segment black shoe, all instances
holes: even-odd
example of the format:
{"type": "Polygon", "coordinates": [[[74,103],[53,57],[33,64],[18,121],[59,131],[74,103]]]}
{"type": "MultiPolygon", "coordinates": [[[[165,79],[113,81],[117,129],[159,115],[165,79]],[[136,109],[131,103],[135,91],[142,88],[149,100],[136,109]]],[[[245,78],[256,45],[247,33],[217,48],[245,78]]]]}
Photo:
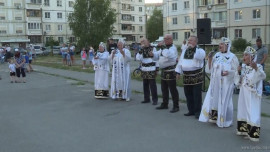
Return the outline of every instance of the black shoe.
{"type": "Polygon", "coordinates": [[[150,103],[150,101],[143,101],[140,103],[150,103]]]}
{"type": "Polygon", "coordinates": [[[184,116],[191,116],[195,114],[193,113],[187,112],[189,113],[184,114],[184,116]]]}
{"type": "Polygon", "coordinates": [[[156,107],[157,110],[168,109],[168,106],[161,105],[158,107],[156,107]]]}
{"type": "Polygon", "coordinates": [[[200,114],[195,114],[195,118],[198,119],[199,119],[200,114]]]}
{"type": "Polygon", "coordinates": [[[157,105],[158,103],[157,102],[153,102],[152,105],[157,105]]]}
{"type": "Polygon", "coordinates": [[[179,108],[173,108],[170,112],[170,113],[174,113],[179,111],[179,108]]]}

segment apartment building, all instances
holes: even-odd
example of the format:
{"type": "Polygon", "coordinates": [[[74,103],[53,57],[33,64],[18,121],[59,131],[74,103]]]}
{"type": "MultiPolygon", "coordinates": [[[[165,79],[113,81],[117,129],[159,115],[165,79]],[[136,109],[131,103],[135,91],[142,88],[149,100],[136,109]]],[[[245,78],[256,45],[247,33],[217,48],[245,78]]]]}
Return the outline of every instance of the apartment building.
{"type": "Polygon", "coordinates": [[[255,40],[257,36],[261,36],[264,44],[266,44],[269,48],[270,42],[269,36],[270,28],[270,17],[269,13],[270,7],[270,1],[266,0],[164,0],[164,34],[169,33],[173,34],[175,44],[180,45],[184,39],[187,39],[189,35],[197,35],[197,19],[202,18],[210,18],[211,20],[212,38],[211,36],[212,44],[218,44],[222,36],[228,37],[232,40],[240,37],[245,39],[255,45],[255,40]]]}
{"type": "Polygon", "coordinates": [[[112,3],[112,9],[113,7],[116,11],[117,15],[116,21],[114,25],[113,38],[116,39],[123,38],[127,41],[126,42],[130,44],[134,42],[139,42],[141,37],[145,37],[146,33],[146,29],[145,24],[146,24],[145,5],[145,1],[143,0],[112,0],[111,5],[112,3]]]}
{"type": "Polygon", "coordinates": [[[156,9],[162,11],[163,13],[163,3],[146,3],[145,5],[146,17],[147,21],[153,14],[153,11],[156,9]]]}
{"type": "Polygon", "coordinates": [[[27,36],[27,29],[26,22],[25,9],[24,0],[0,0],[0,46],[3,46],[7,44],[11,44],[16,46],[17,47],[25,47],[26,43],[30,42],[30,41],[27,36]]]}

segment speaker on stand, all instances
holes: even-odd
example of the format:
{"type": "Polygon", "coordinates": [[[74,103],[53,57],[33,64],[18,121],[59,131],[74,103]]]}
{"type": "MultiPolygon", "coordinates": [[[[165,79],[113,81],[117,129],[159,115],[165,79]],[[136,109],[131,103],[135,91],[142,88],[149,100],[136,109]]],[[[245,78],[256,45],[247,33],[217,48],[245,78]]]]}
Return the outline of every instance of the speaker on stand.
{"type": "MultiPolygon", "coordinates": [[[[211,19],[207,18],[203,18],[201,19],[197,19],[197,32],[198,44],[203,46],[204,51],[205,49],[205,44],[211,44],[211,19]]],[[[204,61],[203,73],[204,79],[203,84],[202,91],[206,92],[207,91],[205,83],[206,78],[210,80],[210,79],[206,73],[205,72],[205,68],[206,64],[204,59],[204,61]]]]}

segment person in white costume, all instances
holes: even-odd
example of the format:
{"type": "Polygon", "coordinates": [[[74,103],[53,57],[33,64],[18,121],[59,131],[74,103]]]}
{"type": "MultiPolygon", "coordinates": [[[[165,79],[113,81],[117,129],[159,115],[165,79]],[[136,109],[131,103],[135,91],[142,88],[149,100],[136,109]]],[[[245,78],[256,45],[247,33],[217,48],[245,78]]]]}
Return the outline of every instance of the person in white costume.
{"type": "Polygon", "coordinates": [[[99,50],[97,53],[97,54],[92,61],[94,66],[95,74],[95,98],[108,98],[109,94],[109,74],[110,70],[109,61],[109,53],[106,49],[106,44],[102,42],[99,45],[99,50]]]}
{"type": "Polygon", "coordinates": [[[203,103],[202,110],[198,121],[204,122],[208,122],[216,123],[218,127],[228,127],[232,125],[233,121],[233,103],[232,98],[234,86],[234,79],[235,75],[238,75],[237,69],[239,64],[238,59],[230,50],[231,46],[231,42],[228,38],[222,37],[219,46],[219,52],[214,55],[213,51],[209,53],[208,58],[208,63],[206,66],[206,72],[211,73],[210,85],[203,103]]]}
{"type": "Polygon", "coordinates": [[[262,94],[263,80],[267,77],[264,71],[262,65],[256,63],[256,50],[248,46],[244,52],[243,60],[244,64],[238,68],[239,73],[238,78],[236,82],[238,82],[240,86],[240,90],[238,102],[237,121],[237,135],[244,135],[248,137],[252,141],[259,141],[260,131],[261,109],[261,100],[262,94]]]}
{"type": "Polygon", "coordinates": [[[118,49],[117,50],[113,50],[110,56],[110,57],[112,64],[112,71],[111,88],[110,95],[112,99],[120,99],[128,101],[130,100],[131,93],[130,84],[130,77],[131,79],[130,72],[130,68],[131,54],[129,50],[123,47],[125,43],[124,40],[119,40],[118,44],[117,45],[118,49]]]}

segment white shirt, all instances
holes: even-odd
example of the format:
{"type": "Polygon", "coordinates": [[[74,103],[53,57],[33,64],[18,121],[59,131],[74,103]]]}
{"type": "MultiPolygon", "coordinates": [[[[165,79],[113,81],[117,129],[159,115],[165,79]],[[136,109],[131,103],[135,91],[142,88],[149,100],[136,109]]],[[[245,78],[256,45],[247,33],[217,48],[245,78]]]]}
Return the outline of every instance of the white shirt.
{"type": "Polygon", "coordinates": [[[153,51],[154,55],[154,58],[157,59],[158,59],[158,63],[160,68],[164,68],[175,65],[176,64],[176,60],[178,55],[177,48],[173,45],[169,48],[170,49],[166,48],[160,51],[154,52],[153,51]]]}
{"type": "Polygon", "coordinates": [[[16,71],[15,68],[15,63],[11,63],[13,64],[9,64],[10,73],[11,72],[15,72],[16,71]]]}

